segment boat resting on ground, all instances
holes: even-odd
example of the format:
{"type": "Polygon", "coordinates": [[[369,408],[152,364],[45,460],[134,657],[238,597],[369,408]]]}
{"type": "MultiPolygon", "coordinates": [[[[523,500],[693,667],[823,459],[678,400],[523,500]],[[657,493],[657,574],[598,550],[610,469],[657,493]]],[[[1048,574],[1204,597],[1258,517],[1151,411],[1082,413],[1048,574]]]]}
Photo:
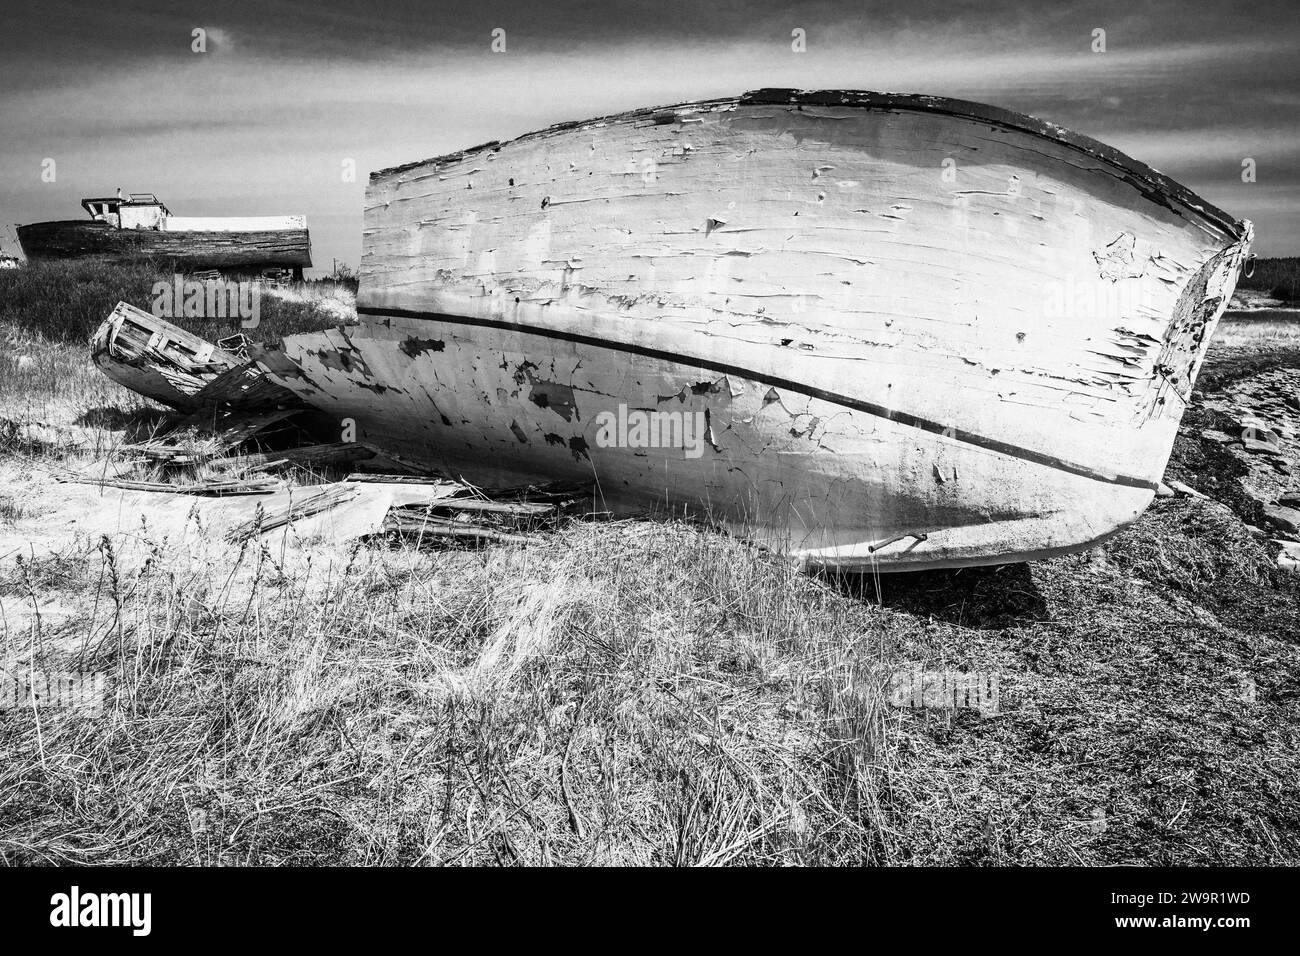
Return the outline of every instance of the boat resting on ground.
{"type": "Polygon", "coordinates": [[[144,259],[166,261],[185,271],[217,269],[230,274],[252,274],[271,269],[289,269],[298,280],[311,265],[310,238],[304,216],[239,217],[176,217],[153,194],[136,193],[125,196],[83,199],[82,204],[91,219],[41,222],[17,227],[18,238],[28,261],[87,259],[112,262],[126,262],[144,259]]]}
{"type": "Polygon", "coordinates": [[[593,481],[598,505],[622,513],[655,506],[708,517],[810,565],[897,570],[1023,561],[1089,547],[1133,521],[1153,499],[1203,356],[1251,243],[1252,230],[1161,174],[1103,144],[1027,116],[945,98],[846,91],[764,90],[733,98],[636,111],[567,125],[372,174],[366,196],[357,327],[292,336],[258,355],[263,369],[305,401],[355,426],[358,439],[397,459],[491,488],[553,479],[593,481]]]}

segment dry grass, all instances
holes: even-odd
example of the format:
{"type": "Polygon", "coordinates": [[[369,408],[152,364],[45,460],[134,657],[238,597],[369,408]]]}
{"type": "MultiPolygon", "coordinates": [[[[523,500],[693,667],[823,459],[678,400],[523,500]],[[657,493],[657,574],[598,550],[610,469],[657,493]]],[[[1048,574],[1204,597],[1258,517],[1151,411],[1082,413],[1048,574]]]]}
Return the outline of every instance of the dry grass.
{"type": "Polygon", "coordinates": [[[1224,351],[1248,350],[1254,352],[1266,349],[1300,349],[1300,312],[1289,313],[1278,311],[1266,311],[1258,313],[1247,313],[1231,316],[1220,323],[1215,339],[1217,349],[1224,351]]]}
{"type": "MultiPolygon", "coordinates": [[[[0,711],[0,861],[103,864],[570,863],[728,864],[1289,863],[1300,861],[1299,579],[1276,571],[1272,549],[1223,504],[1166,498],[1099,552],[1025,565],[861,579],[801,576],[775,556],[681,522],[574,523],[531,544],[449,553],[378,543],[348,548],[272,535],[257,544],[230,545],[185,504],[157,510],[107,535],[68,529],[69,493],[42,470],[87,464],[94,452],[11,432],[0,452],[0,624],[6,666],[107,673],[105,713],[0,711]],[[881,689],[890,672],[918,668],[990,673],[999,679],[1002,713],[895,709],[881,689]]],[[[40,348],[45,370],[0,396],[0,417],[28,426],[24,409],[128,408],[115,385],[96,395],[80,345],[63,346],[0,323],[25,348],[40,348]]],[[[1206,467],[1195,431],[1181,437],[1172,468],[1181,475],[1206,467]]],[[[114,498],[95,510],[130,515],[114,498]]],[[[103,412],[105,443],[121,437],[103,412]]]]}
{"type": "Polygon", "coordinates": [[[812,579],[739,542],[677,523],[574,524],[538,545],[449,554],[370,546],[349,551],[253,545],[239,551],[196,529],[141,531],[39,557],[9,554],[0,575],[9,666],[107,672],[110,698],[103,717],[52,711],[0,715],[0,855],[8,862],[111,863],[1166,863],[1293,862],[1300,856],[1296,697],[1295,591],[1226,508],[1199,502],[1162,502],[1099,560],[1085,555],[1027,566],[882,578],[883,602],[863,595],[863,582],[812,579]],[[1001,715],[892,709],[880,691],[888,672],[913,666],[995,673],[1001,682],[1001,715]]]}
{"type": "Polygon", "coordinates": [[[318,315],[337,324],[343,324],[356,320],[356,288],[351,282],[334,282],[327,279],[283,285],[267,285],[263,290],[263,303],[271,301],[275,315],[273,334],[287,334],[289,324],[284,315],[296,310],[312,319],[293,323],[292,331],[306,331],[319,324],[314,317],[318,315]]]}
{"type": "Polygon", "coordinates": [[[7,657],[35,670],[104,669],[111,675],[111,706],[103,717],[15,714],[0,718],[0,742],[10,758],[0,768],[0,852],[9,862],[151,863],[587,863],[866,862],[881,858],[873,791],[864,791],[883,717],[865,679],[878,670],[878,613],[727,539],[679,526],[636,524],[613,527],[574,526],[542,547],[504,548],[478,556],[361,548],[341,565],[302,563],[259,549],[179,566],[168,543],[144,535],[123,555],[106,546],[78,557],[8,565],[0,591],[7,603],[52,597],[76,611],[38,633],[9,627],[7,657]]]}

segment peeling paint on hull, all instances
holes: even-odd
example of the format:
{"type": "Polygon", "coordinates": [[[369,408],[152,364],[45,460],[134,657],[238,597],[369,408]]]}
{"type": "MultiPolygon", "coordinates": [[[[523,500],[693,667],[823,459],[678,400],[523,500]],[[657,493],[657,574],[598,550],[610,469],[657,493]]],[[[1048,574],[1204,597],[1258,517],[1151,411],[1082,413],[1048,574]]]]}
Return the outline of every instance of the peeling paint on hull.
{"type": "Polygon", "coordinates": [[[659,503],[720,519],[744,534],[812,563],[903,569],[1021,560],[1086,546],[1136,518],[1152,498],[1205,347],[1231,292],[1251,231],[1160,176],[1104,147],[1014,114],[929,98],[870,99],[876,95],[767,93],[611,117],[376,174],[368,188],[358,329],[288,338],[265,365],[302,398],[357,425],[359,438],[399,457],[487,485],[542,479],[594,479],[607,507],[620,512],[659,503]],[[599,424],[632,410],[700,416],[707,440],[697,458],[687,447],[611,447],[599,424]]]}

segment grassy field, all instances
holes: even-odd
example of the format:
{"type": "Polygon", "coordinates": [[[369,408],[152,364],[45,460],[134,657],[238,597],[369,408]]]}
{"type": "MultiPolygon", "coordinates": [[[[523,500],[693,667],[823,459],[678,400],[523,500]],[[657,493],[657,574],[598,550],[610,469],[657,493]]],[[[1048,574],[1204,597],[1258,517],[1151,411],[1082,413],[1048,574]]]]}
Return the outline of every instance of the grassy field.
{"type": "MultiPolygon", "coordinates": [[[[1203,864],[1300,862],[1299,578],[1276,569],[1276,546],[1249,530],[1232,501],[1160,498],[1136,524],[1094,552],[1031,564],[893,576],[811,577],[743,543],[679,521],[574,522],[536,544],[444,553],[397,544],[344,547],[274,535],[255,544],[229,545],[184,504],[152,508],[138,527],[102,532],[75,515],[113,515],[120,493],[53,481],[62,470],[85,465],[148,408],[88,367],[83,338],[118,298],[148,290],[150,275],[123,275],[50,291],[58,308],[17,279],[0,285],[0,625],[8,668],[107,674],[103,715],[0,710],[0,861],[11,863],[326,864],[330,863],[965,864],[1203,864]],[[890,675],[917,670],[975,672],[997,678],[999,712],[902,708],[890,697],[890,675]]],[[[1287,329],[1233,329],[1231,346],[1215,346],[1203,380],[1219,390],[1265,363],[1295,360],[1287,329]]],[[[1198,433],[1216,423],[1191,410],[1169,473],[1196,486],[1207,473],[1230,485],[1235,465],[1198,433]]],[[[330,325],[337,316],[304,288],[280,327],[330,325]]]]}

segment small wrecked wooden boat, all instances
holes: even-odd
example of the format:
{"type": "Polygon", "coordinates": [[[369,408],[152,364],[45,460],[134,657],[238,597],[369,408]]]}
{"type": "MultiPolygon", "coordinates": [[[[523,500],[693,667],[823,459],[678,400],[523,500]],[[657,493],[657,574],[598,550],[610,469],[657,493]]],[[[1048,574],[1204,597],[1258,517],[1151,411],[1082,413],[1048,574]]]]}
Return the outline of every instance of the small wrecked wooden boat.
{"type": "Polygon", "coordinates": [[[358,326],[290,337],[257,357],[271,377],[390,457],[491,488],[547,479],[592,481],[598,505],[620,514],[655,507],[707,517],[811,565],[898,570],[1018,561],[1087,548],[1134,520],[1153,499],[1205,351],[1251,242],[1252,230],[1165,176],[1101,143],[1024,115],[936,96],[764,90],[734,98],[648,109],[567,125],[372,174],[366,194],[358,326]]]}
{"type": "Polygon", "coordinates": [[[218,379],[241,368],[246,363],[237,354],[127,303],[120,302],[91,338],[91,356],[94,363],[106,377],[161,404],[190,412],[198,407],[196,396],[218,379]]]}
{"type": "Polygon", "coordinates": [[[185,270],[218,270],[229,273],[254,274],[266,269],[288,269],[300,280],[303,269],[311,267],[310,237],[304,216],[238,217],[177,217],[151,193],[120,194],[114,197],[88,198],[81,202],[90,219],[42,222],[17,227],[18,239],[28,260],[90,259],[119,262],[147,259],[168,263],[185,270]]]}

